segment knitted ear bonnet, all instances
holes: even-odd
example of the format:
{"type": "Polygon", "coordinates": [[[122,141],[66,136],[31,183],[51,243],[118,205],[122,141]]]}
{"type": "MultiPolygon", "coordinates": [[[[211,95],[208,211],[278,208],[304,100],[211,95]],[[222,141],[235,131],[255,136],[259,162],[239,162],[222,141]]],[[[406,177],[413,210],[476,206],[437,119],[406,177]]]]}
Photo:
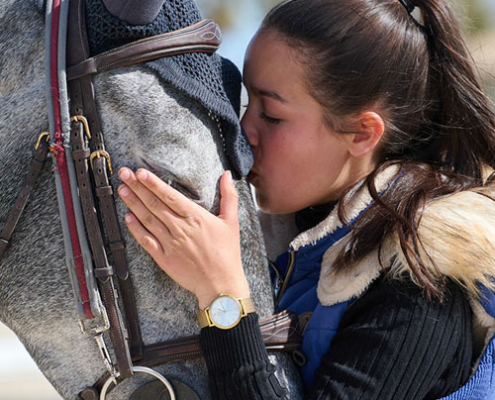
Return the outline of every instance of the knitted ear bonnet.
{"type": "MultiPolygon", "coordinates": [[[[240,127],[239,120],[241,76],[234,64],[216,54],[211,55],[203,53],[191,53],[172,56],[144,63],[146,67],[154,71],[165,81],[203,105],[218,124],[224,139],[224,149],[233,169],[239,174],[245,176],[251,167],[253,160],[250,146],[240,127]]],[[[91,55],[95,55],[108,50],[142,38],[181,29],[200,21],[203,19],[193,0],[167,0],[152,23],[144,25],[132,25],[113,16],[99,0],[86,0],[86,16],[91,55]]]]}
{"type": "Polygon", "coordinates": [[[399,0],[406,9],[407,10],[409,14],[414,10],[415,6],[408,0],[399,0]]]}

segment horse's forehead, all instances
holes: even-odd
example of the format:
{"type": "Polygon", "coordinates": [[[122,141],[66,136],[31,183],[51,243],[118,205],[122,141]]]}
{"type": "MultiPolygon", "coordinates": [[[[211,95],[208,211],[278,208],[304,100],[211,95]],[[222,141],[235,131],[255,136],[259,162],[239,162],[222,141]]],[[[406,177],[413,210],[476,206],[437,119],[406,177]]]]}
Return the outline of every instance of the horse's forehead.
{"type": "Polygon", "coordinates": [[[134,141],[154,143],[155,146],[178,144],[187,147],[214,147],[217,139],[213,128],[217,128],[212,118],[208,117],[208,111],[197,101],[191,98],[181,91],[169,85],[154,73],[142,67],[133,67],[110,73],[97,76],[95,82],[98,101],[103,112],[102,119],[109,121],[108,128],[118,125],[132,125],[137,129],[130,139],[134,141]]]}

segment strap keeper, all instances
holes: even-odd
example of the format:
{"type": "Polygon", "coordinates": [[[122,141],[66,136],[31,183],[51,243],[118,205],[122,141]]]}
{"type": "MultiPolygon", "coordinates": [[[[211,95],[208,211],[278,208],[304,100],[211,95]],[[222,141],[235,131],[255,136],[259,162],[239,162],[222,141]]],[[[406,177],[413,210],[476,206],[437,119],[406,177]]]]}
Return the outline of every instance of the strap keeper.
{"type": "Polygon", "coordinates": [[[104,186],[96,188],[95,192],[98,197],[108,197],[113,195],[113,190],[111,186],[104,186]]]}
{"type": "Polygon", "coordinates": [[[38,151],[34,154],[33,159],[36,162],[40,164],[44,165],[45,161],[46,161],[48,149],[47,144],[42,144],[39,153],[38,151]]]}
{"type": "Polygon", "coordinates": [[[114,273],[113,267],[109,266],[108,267],[100,268],[96,268],[94,269],[94,273],[96,278],[106,278],[113,275],[114,273]]]}
{"type": "Polygon", "coordinates": [[[116,241],[111,243],[110,242],[109,246],[112,252],[122,250],[124,250],[126,247],[125,243],[122,241],[116,241]]]}
{"type": "Polygon", "coordinates": [[[45,160],[38,160],[37,158],[33,158],[32,163],[32,167],[33,165],[32,171],[35,173],[40,173],[43,169],[45,164],[45,160]]]}
{"type": "Polygon", "coordinates": [[[72,153],[72,157],[74,160],[87,159],[90,157],[90,153],[91,154],[89,149],[84,149],[80,150],[74,150],[72,153]]]}

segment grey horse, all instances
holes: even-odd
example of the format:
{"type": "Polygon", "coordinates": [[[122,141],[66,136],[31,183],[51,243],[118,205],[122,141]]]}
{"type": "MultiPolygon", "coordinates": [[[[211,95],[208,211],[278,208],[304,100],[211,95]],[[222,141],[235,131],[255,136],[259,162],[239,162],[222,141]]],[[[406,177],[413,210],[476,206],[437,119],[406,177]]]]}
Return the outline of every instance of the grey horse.
{"type": "MultiPolygon", "coordinates": [[[[64,399],[74,399],[81,390],[93,384],[106,371],[94,339],[82,335],[78,324],[69,276],[66,266],[63,239],[51,162],[47,162],[12,240],[12,245],[0,263],[0,320],[15,332],[44,374],[64,399]]],[[[95,85],[99,110],[108,148],[115,170],[124,165],[134,168],[145,166],[161,176],[173,174],[175,181],[197,195],[200,204],[213,212],[218,211],[218,180],[224,170],[229,168],[229,161],[223,151],[221,134],[217,123],[200,103],[162,81],[154,71],[141,65],[96,75],[95,85]]],[[[17,195],[32,155],[34,143],[40,132],[47,130],[48,124],[44,67],[44,0],[0,0],[0,230],[17,195]]],[[[144,342],[148,344],[198,333],[199,329],[195,318],[196,300],[170,280],[137,244],[121,223],[127,246],[127,252],[144,342]]],[[[240,213],[243,259],[255,302],[261,317],[272,315],[274,308],[264,248],[248,184],[242,179],[236,182],[240,197],[240,213]]],[[[166,377],[180,380],[194,389],[201,399],[210,399],[204,360],[195,360],[157,367],[166,377]]],[[[136,0],[134,9],[142,9],[142,14],[124,13],[119,1],[107,1],[108,10],[115,15],[141,24],[153,20],[164,0],[136,0]]],[[[298,376],[286,355],[271,356],[274,363],[280,366],[279,379],[292,393],[291,398],[299,398],[298,376]]],[[[135,389],[148,381],[148,377],[136,375],[122,383],[108,395],[109,399],[128,399],[135,389]]],[[[121,201],[116,201],[120,220],[126,211],[121,201]]],[[[114,188],[119,183],[116,177],[111,177],[114,188]]]]}

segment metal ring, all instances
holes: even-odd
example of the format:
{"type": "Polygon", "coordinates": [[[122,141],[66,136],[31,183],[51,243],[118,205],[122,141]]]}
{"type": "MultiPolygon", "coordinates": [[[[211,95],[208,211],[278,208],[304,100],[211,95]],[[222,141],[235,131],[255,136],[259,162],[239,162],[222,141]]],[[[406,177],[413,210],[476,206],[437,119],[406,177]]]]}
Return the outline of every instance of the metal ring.
{"type": "MultiPolygon", "coordinates": [[[[150,368],[146,367],[132,367],[132,372],[139,372],[151,375],[158,379],[158,380],[164,384],[168,391],[170,396],[170,400],[176,400],[175,393],[173,388],[169,381],[162,375],[156,371],[150,368]]],[[[106,394],[109,387],[111,383],[115,383],[115,387],[118,383],[115,378],[118,377],[118,373],[116,377],[112,376],[109,377],[103,386],[100,395],[100,400],[105,400],[106,394]]]]}

